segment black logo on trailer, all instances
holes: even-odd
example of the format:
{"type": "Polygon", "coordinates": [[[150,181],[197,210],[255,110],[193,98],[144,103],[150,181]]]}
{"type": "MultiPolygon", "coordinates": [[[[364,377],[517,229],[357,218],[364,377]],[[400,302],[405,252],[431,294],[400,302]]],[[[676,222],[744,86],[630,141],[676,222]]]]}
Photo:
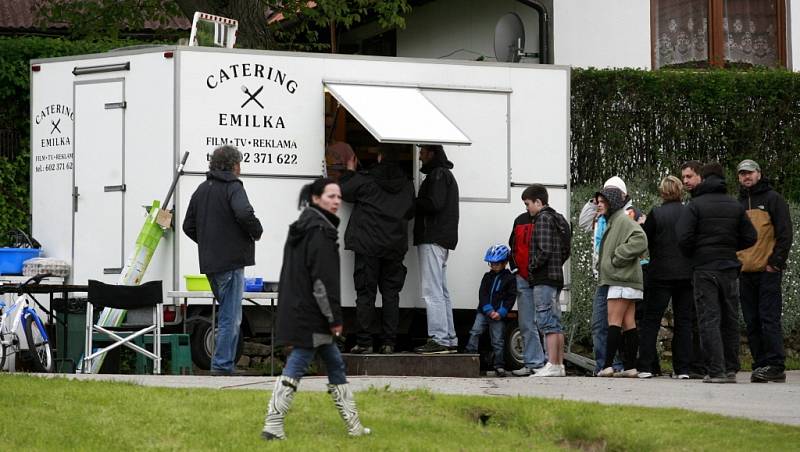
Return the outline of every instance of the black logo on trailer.
{"type": "Polygon", "coordinates": [[[263,110],[265,106],[258,101],[257,96],[260,94],[264,87],[263,85],[258,88],[252,95],[248,88],[244,84],[241,87],[242,92],[247,96],[247,98],[240,108],[244,108],[248,103],[252,101],[259,105],[263,110]]]}

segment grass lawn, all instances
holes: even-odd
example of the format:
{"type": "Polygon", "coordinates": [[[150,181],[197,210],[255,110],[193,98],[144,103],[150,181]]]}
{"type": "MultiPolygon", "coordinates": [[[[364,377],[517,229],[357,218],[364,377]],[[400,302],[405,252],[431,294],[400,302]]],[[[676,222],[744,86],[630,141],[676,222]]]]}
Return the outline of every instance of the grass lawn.
{"type": "Polygon", "coordinates": [[[5,450],[256,450],[466,450],[552,450],[568,448],[591,450],[786,450],[800,445],[800,428],[680,410],[626,407],[522,397],[449,396],[422,391],[396,391],[385,388],[356,393],[363,423],[374,430],[370,437],[348,439],[343,425],[327,393],[299,392],[286,423],[288,441],[267,443],[259,438],[267,399],[267,391],[152,388],[123,383],[79,381],[0,374],[1,399],[6,410],[0,436],[0,449],[5,450]]]}

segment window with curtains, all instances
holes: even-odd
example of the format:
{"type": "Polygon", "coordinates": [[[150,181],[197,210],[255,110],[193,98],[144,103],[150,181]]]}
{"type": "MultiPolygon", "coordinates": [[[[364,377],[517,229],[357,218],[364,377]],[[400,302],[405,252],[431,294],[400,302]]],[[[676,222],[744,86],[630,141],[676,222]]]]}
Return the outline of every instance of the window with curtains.
{"type": "Polygon", "coordinates": [[[781,66],[785,58],[785,36],[784,27],[785,15],[784,0],[651,0],[651,20],[653,43],[653,68],[670,67],[706,67],[711,62],[722,62],[726,65],[752,65],[772,67],[781,66]]]}

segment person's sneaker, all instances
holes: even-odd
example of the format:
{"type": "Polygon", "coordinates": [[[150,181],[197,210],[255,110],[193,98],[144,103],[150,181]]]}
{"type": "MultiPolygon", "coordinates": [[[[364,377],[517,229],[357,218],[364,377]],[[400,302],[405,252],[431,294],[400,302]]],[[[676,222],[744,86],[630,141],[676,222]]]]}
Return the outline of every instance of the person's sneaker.
{"type": "Polygon", "coordinates": [[[531,376],[534,377],[558,377],[562,376],[561,371],[561,365],[555,365],[548,362],[543,368],[531,376]]]}
{"type": "Polygon", "coordinates": [[[449,353],[458,353],[458,346],[447,346],[448,352],[449,353]]]}
{"type": "Polygon", "coordinates": [[[452,353],[448,347],[440,344],[436,342],[432,339],[429,339],[427,343],[421,346],[414,349],[414,352],[420,354],[445,354],[452,353]]]}
{"type": "Polygon", "coordinates": [[[392,345],[386,344],[381,347],[380,352],[382,354],[393,354],[394,352],[394,346],[392,345]]]}
{"type": "Polygon", "coordinates": [[[495,376],[498,377],[506,377],[507,375],[507,373],[505,369],[501,367],[497,367],[499,368],[495,368],[495,376]]]}
{"type": "Polygon", "coordinates": [[[351,348],[350,353],[353,354],[372,354],[373,352],[373,347],[369,346],[355,345],[355,346],[351,348]]]}
{"type": "Polygon", "coordinates": [[[530,376],[534,374],[533,370],[527,367],[522,367],[522,368],[510,371],[513,376],[521,377],[525,377],[530,376]]]}
{"type": "Polygon", "coordinates": [[[704,383],[723,384],[732,383],[736,383],[736,379],[735,374],[732,375],[728,374],[723,376],[712,376],[708,375],[704,377],[703,381],[704,383]]]}
{"type": "Polygon", "coordinates": [[[566,377],[566,372],[564,363],[560,365],[558,365],[559,369],[559,376],[562,377],[566,377]]]}
{"type": "Polygon", "coordinates": [[[786,383],[786,375],[784,370],[774,366],[764,366],[753,371],[751,375],[751,382],[756,383],[762,383],[773,382],[786,383]]]}
{"type": "Polygon", "coordinates": [[[703,373],[696,371],[690,371],[688,374],[689,379],[702,380],[704,380],[706,375],[703,373]]]}
{"type": "Polygon", "coordinates": [[[618,372],[613,373],[613,377],[622,378],[637,378],[639,374],[636,368],[632,369],[628,369],[618,372]]]}
{"type": "Polygon", "coordinates": [[[613,367],[606,367],[597,373],[597,377],[610,377],[614,376],[615,373],[613,367]]]}
{"type": "Polygon", "coordinates": [[[638,374],[638,378],[643,379],[649,379],[653,377],[653,373],[649,372],[641,372],[638,374]]]}
{"type": "Polygon", "coordinates": [[[673,379],[686,380],[690,379],[691,378],[689,374],[681,373],[682,374],[677,374],[673,373],[672,376],[673,379]]]}

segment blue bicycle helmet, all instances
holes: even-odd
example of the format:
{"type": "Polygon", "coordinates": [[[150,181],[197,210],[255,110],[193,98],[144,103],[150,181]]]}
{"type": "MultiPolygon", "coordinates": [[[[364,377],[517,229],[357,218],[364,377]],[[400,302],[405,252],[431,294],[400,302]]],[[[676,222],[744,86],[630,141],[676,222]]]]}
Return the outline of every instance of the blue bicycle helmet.
{"type": "Polygon", "coordinates": [[[488,248],[485,255],[484,260],[490,263],[496,263],[500,262],[507,261],[510,253],[509,247],[504,244],[496,244],[488,248]]]}

